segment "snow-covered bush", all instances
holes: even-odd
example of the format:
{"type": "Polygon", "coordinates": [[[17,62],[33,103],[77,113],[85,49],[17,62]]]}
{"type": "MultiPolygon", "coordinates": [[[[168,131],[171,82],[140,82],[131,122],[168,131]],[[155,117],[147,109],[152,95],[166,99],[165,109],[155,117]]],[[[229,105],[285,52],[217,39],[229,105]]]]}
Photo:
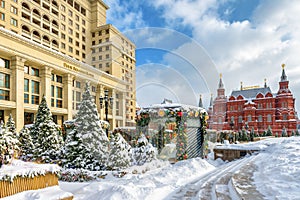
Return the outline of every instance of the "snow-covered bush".
{"type": "Polygon", "coordinates": [[[156,159],[156,152],[154,147],[148,141],[144,134],[141,134],[139,138],[138,139],[137,147],[133,149],[133,164],[138,165],[142,165],[147,162],[151,162],[151,161],[156,159]]]}
{"type": "Polygon", "coordinates": [[[84,182],[94,180],[103,179],[107,175],[105,172],[101,172],[91,171],[83,169],[62,169],[59,178],[61,181],[72,182],[84,182]]]}

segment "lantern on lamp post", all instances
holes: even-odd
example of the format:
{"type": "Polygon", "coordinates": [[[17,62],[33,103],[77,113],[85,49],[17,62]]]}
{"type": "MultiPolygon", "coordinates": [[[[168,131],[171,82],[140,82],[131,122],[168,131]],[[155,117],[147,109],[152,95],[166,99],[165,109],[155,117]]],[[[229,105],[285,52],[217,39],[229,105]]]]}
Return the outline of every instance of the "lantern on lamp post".
{"type": "MultiPolygon", "coordinates": [[[[105,110],[105,122],[106,120],[109,124],[108,117],[108,108],[113,106],[113,99],[112,95],[111,97],[107,96],[109,95],[109,91],[106,89],[104,92],[104,97],[100,96],[100,109],[104,108],[105,110]]],[[[108,137],[108,126],[106,129],[106,134],[108,137]]]]}

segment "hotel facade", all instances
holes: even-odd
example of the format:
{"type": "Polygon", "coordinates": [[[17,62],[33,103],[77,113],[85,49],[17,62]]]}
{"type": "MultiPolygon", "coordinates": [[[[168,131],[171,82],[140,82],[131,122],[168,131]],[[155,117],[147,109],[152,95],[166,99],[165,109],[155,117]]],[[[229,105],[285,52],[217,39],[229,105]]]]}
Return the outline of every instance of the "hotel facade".
{"type": "Polygon", "coordinates": [[[105,116],[104,109],[100,108],[99,98],[104,96],[104,91],[109,90],[109,96],[114,97],[114,102],[109,110],[108,118],[112,128],[135,125],[136,86],[135,77],[135,45],[110,24],[106,24],[106,11],[108,7],[102,0],[83,0],[79,1],[69,0],[0,0],[0,120],[6,122],[10,113],[11,113],[16,123],[16,127],[18,131],[26,124],[30,124],[34,122],[36,112],[42,97],[44,94],[53,115],[53,119],[58,125],[62,125],[64,121],[73,119],[79,107],[86,80],[91,83],[91,93],[94,97],[101,119],[105,116]]]}

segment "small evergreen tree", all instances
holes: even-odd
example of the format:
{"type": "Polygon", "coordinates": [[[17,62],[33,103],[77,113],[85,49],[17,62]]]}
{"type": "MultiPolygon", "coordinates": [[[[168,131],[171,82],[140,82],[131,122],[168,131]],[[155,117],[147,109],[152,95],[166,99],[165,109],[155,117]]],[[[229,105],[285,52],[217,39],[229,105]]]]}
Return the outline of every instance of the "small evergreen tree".
{"type": "Polygon", "coordinates": [[[242,139],[240,140],[244,141],[248,141],[248,135],[246,130],[244,129],[242,129],[242,139]]]}
{"type": "Polygon", "coordinates": [[[117,170],[124,169],[130,166],[131,158],[130,151],[131,153],[131,148],[130,146],[121,135],[120,133],[115,133],[111,135],[110,149],[109,158],[109,162],[108,166],[113,170],[117,170]]]}
{"type": "Polygon", "coordinates": [[[296,134],[296,136],[300,136],[300,134],[297,128],[296,130],[295,136],[296,134]]]}
{"type": "Polygon", "coordinates": [[[282,130],[281,138],[282,137],[287,137],[287,132],[285,128],[285,126],[282,130]]]}
{"type": "Polygon", "coordinates": [[[266,132],[266,136],[272,136],[273,134],[272,130],[270,125],[269,124],[267,131],[266,132]]]}
{"type": "Polygon", "coordinates": [[[33,151],[34,147],[30,133],[30,130],[28,128],[24,127],[19,133],[19,138],[18,136],[20,152],[19,153],[19,159],[24,160],[24,161],[31,160],[33,156],[33,151]]]}
{"type": "Polygon", "coordinates": [[[53,122],[52,115],[46,101],[45,96],[43,96],[40,105],[39,105],[35,122],[31,129],[31,134],[33,141],[35,147],[33,152],[34,154],[34,159],[42,162],[49,163],[59,160],[61,147],[63,142],[62,135],[59,127],[53,122]]]}
{"type": "Polygon", "coordinates": [[[6,124],[6,126],[8,130],[9,131],[13,133],[14,138],[17,138],[17,134],[14,120],[13,119],[11,112],[8,119],[8,120],[6,124]]]}
{"type": "Polygon", "coordinates": [[[155,150],[151,144],[148,141],[144,134],[141,134],[139,138],[138,139],[137,147],[133,149],[133,156],[134,164],[138,165],[142,165],[147,162],[151,162],[151,161],[156,159],[156,154],[155,150]]]}
{"type": "Polygon", "coordinates": [[[295,134],[294,130],[292,130],[291,135],[291,136],[295,136],[295,134]]]}
{"type": "Polygon", "coordinates": [[[5,164],[9,164],[14,156],[15,151],[18,151],[19,149],[18,145],[18,140],[14,138],[13,133],[4,128],[0,127],[0,156],[3,160],[2,162],[5,164]]]}
{"type": "Polygon", "coordinates": [[[105,169],[107,165],[108,153],[109,155],[108,146],[109,143],[106,134],[101,127],[96,105],[93,98],[90,93],[90,86],[88,82],[87,82],[85,87],[85,91],[82,96],[82,101],[75,119],[74,128],[70,134],[73,135],[72,138],[67,139],[66,146],[66,160],[69,160],[70,163],[76,167],[81,166],[86,169],[93,170],[105,169]]]}
{"type": "Polygon", "coordinates": [[[86,148],[83,143],[81,135],[79,135],[77,130],[75,129],[76,130],[72,130],[67,136],[64,148],[64,158],[62,164],[67,168],[86,168],[86,165],[91,164],[93,164],[93,162],[91,159],[89,163],[86,161],[88,158],[83,157],[87,155],[86,148]]]}

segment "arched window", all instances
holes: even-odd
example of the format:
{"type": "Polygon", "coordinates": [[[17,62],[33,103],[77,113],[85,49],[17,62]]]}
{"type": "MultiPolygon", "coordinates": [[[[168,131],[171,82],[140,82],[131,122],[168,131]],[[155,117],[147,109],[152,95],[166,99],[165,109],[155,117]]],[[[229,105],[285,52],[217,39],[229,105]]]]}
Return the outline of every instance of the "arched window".
{"type": "Polygon", "coordinates": [[[272,122],[272,118],[271,114],[268,114],[267,117],[267,122],[272,122]]]}
{"type": "Polygon", "coordinates": [[[22,8],[26,8],[24,9],[30,10],[30,8],[27,3],[22,2],[24,3],[22,3],[22,8]]]}
{"type": "Polygon", "coordinates": [[[58,42],[56,40],[52,40],[53,47],[54,46],[58,48],[58,42]]]}
{"type": "Polygon", "coordinates": [[[58,22],[54,20],[52,21],[52,25],[56,26],[57,28],[58,26],[58,22]]]}
{"type": "Polygon", "coordinates": [[[249,122],[253,121],[252,120],[252,116],[250,115],[248,115],[247,120],[249,122]]]}
{"type": "Polygon", "coordinates": [[[231,122],[234,122],[235,119],[233,115],[231,118],[231,122]]]}
{"type": "Polygon", "coordinates": [[[40,17],[40,13],[36,8],[35,10],[34,8],[33,13],[40,17]]]}
{"type": "Polygon", "coordinates": [[[287,102],[282,102],[282,106],[283,108],[287,108],[288,106],[287,107],[287,102]]]}
{"type": "Polygon", "coordinates": [[[30,31],[30,29],[25,25],[23,25],[22,28],[22,30],[29,33],[30,31]]]}
{"type": "Polygon", "coordinates": [[[47,36],[43,36],[43,40],[49,42],[50,42],[49,37],[47,36]]]}
{"type": "Polygon", "coordinates": [[[283,120],[288,120],[288,115],[286,114],[281,115],[283,116],[283,120]]]}
{"type": "Polygon", "coordinates": [[[221,117],[218,118],[218,123],[221,124],[223,123],[221,122],[223,122],[221,117]]]}
{"type": "Polygon", "coordinates": [[[33,31],[33,36],[40,38],[40,36],[39,32],[35,31],[33,31]]]}
{"type": "Polygon", "coordinates": [[[43,15],[43,20],[45,20],[49,22],[50,21],[48,16],[47,15],[43,15]]]}
{"type": "Polygon", "coordinates": [[[262,122],[263,121],[262,116],[263,115],[259,115],[258,118],[258,122],[262,122]]]}
{"type": "Polygon", "coordinates": [[[54,5],[56,7],[58,7],[58,5],[56,1],[54,0],[52,1],[52,5],[54,5]]]}
{"type": "Polygon", "coordinates": [[[238,123],[242,123],[243,119],[242,115],[241,117],[240,115],[238,118],[238,123]]]}

